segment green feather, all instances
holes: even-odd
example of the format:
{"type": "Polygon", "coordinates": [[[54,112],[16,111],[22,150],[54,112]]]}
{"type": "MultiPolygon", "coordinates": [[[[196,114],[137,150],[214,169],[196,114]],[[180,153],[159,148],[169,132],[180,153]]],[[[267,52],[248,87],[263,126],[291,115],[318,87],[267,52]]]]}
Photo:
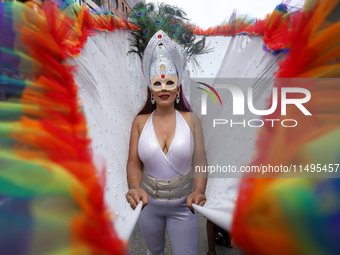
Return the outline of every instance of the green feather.
{"type": "Polygon", "coordinates": [[[210,52],[205,42],[205,37],[195,43],[196,37],[193,33],[194,25],[189,23],[184,11],[176,6],[173,6],[162,3],[158,5],[158,8],[151,3],[145,4],[141,2],[137,4],[133,7],[132,12],[128,13],[128,21],[141,28],[138,30],[130,30],[130,36],[129,40],[131,49],[128,54],[133,53],[137,54],[142,59],[145,48],[152,37],[157,31],[162,30],[173,40],[177,43],[183,46],[188,54],[188,60],[192,60],[193,63],[199,67],[196,57],[197,55],[210,52]]]}

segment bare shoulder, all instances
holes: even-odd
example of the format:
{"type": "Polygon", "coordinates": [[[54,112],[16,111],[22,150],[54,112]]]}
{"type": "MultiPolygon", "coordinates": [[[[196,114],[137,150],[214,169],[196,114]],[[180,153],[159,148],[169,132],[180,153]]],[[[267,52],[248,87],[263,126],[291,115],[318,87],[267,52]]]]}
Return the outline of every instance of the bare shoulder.
{"type": "Polygon", "coordinates": [[[190,122],[190,114],[189,116],[190,112],[178,111],[183,117],[186,121],[188,124],[189,126],[190,122]]]}
{"type": "Polygon", "coordinates": [[[195,113],[191,112],[190,113],[190,118],[192,122],[196,124],[196,123],[200,122],[199,118],[198,117],[195,113]]]}
{"type": "Polygon", "coordinates": [[[198,117],[195,113],[191,112],[187,112],[179,111],[182,115],[183,117],[186,121],[192,130],[194,129],[195,125],[196,125],[201,122],[200,121],[198,117]]]}
{"type": "Polygon", "coordinates": [[[140,135],[145,125],[151,114],[151,113],[148,114],[141,114],[136,116],[133,123],[133,127],[137,128],[140,135]]]}

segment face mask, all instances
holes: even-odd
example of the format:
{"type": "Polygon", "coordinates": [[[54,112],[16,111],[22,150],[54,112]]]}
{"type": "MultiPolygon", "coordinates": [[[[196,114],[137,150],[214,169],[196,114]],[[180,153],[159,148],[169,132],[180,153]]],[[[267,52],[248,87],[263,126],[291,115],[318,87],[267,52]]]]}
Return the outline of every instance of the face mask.
{"type": "Polygon", "coordinates": [[[178,81],[178,77],[175,77],[167,75],[163,78],[160,77],[162,76],[157,76],[150,80],[152,90],[154,91],[171,90],[177,88],[178,81]]]}

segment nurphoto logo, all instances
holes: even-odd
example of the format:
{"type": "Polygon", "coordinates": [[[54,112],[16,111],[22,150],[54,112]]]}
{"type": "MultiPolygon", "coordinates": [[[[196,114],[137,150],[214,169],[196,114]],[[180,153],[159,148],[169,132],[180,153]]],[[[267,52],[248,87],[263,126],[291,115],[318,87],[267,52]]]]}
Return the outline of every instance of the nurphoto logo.
{"type": "MultiPolygon", "coordinates": [[[[281,115],[285,116],[287,112],[287,105],[294,105],[305,115],[312,115],[303,104],[307,103],[311,99],[311,95],[310,91],[304,88],[294,87],[281,87],[281,115]],[[288,93],[300,94],[304,96],[303,98],[287,98],[288,93]]],[[[227,89],[231,93],[232,101],[232,111],[233,115],[245,115],[245,97],[243,91],[237,86],[230,84],[217,84],[214,88],[203,82],[196,82],[207,87],[215,93],[219,100],[222,107],[222,101],[219,95],[215,89],[227,89]]],[[[272,88],[272,103],[270,108],[265,110],[260,110],[255,108],[253,102],[253,87],[247,87],[247,105],[250,112],[255,115],[262,116],[269,115],[275,112],[278,106],[278,88],[272,88]]],[[[216,101],[212,93],[205,89],[198,87],[197,88],[206,92],[201,95],[201,115],[207,115],[207,95],[210,95],[216,105],[216,101]]],[[[247,121],[249,127],[259,127],[263,126],[265,121],[270,122],[273,128],[275,122],[281,120],[277,119],[251,119],[247,121]]],[[[230,123],[231,127],[234,125],[241,125],[246,126],[246,119],[240,122],[236,122],[232,120],[222,119],[213,119],[213,128],[217,125],[223,125],[230,123]]],[[[293,119],[285,119],[281,121],[281,125],[285,127],[295,127],[299,123],[293,119]],[[289,126],[288,123],[292,123],[289,126]]]]}

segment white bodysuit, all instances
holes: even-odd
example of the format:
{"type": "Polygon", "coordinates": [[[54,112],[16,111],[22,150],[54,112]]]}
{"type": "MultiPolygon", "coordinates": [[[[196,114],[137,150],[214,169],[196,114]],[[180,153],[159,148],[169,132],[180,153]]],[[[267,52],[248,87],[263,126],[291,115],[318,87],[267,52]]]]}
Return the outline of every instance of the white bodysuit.
{"type": "MultiPolygon", "coordinates": [[[[198,255],[198,217],[189,210],[186,204],[186,196],[169,200],[152,198],[149,194],[149,203],[142,211],[139,218],[139,224],[148,250],[148,254],[159,255],[164,253],[165,237],[165,225],[167,227],[171,242],[173,251],[175,255],[186,254],[198,255]]],[[[138,144],[138,153],[140,158],[143,163],[144,170],[147,175],[159,179],[171,179],[183,176],[190,172],[192,165],[192,157],[194,149],[194,142],[191,130],[181,113],[176,110],[176,124],[174,137],[167,154],[165,155],[158,142],[153,123],[153,112],[150,116],[145,125],[140,136],[138,144]]],[[[189,181],[194,181],[190,177],[189,181]]]]}

